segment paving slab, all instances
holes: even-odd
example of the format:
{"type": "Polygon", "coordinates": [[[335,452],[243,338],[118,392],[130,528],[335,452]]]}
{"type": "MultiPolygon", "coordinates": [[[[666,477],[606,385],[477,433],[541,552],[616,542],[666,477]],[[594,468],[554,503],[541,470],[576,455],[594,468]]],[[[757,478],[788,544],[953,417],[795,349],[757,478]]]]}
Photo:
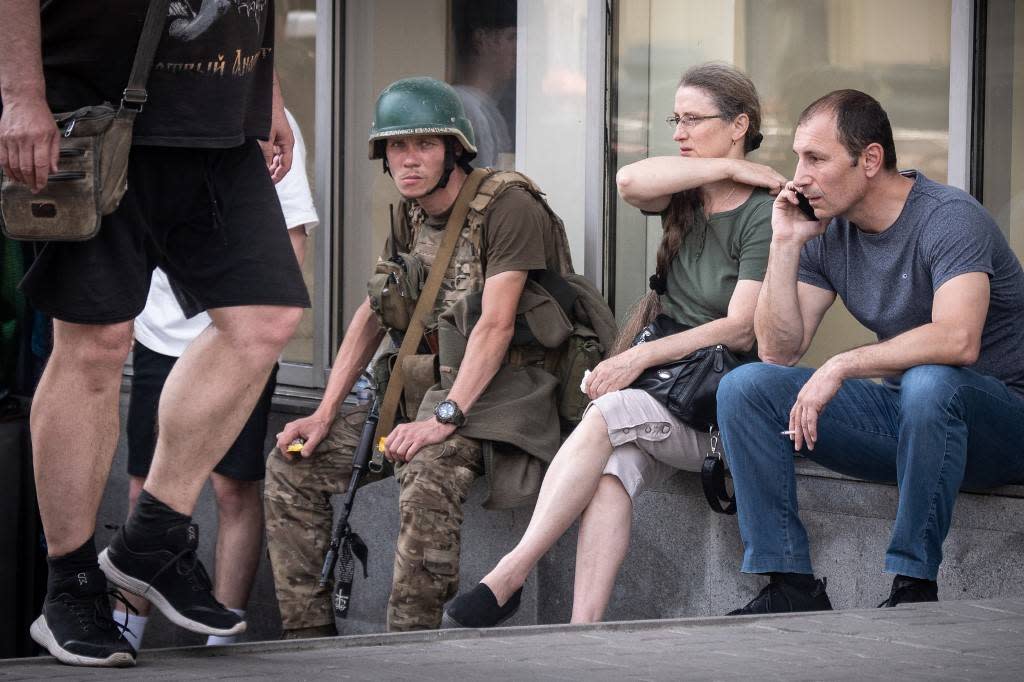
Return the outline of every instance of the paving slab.
{"type": "Polygon", "coordinates": [[[76,668],[58,665],[49,657],[0,661],[0,680],[232,680],[407,680],[428,681],[583,680],[860,680],[871,679],[932,680],[1018,680],[1024,677],[1024,600],[1005,599],[908,605],[892,609],[856,610],[772,616],[716,617],[606,623],[588,626],[545,625],[487,630],[455,630],[354,636],[300,641],[251,643],[229,646],[147,650],[136,668],[121,670],[76,668]]]}

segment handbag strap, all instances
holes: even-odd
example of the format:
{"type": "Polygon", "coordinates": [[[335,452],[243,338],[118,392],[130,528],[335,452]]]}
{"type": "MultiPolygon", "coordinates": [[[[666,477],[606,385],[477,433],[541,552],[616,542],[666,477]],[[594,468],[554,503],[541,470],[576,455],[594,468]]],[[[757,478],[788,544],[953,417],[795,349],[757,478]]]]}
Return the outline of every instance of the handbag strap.
{"type": "Polygon", "coordinates": [[[722,453],[717,451],[718,436],[717,429],[710,427],[710,448],[702,466],[701,475],[702,488],[711,509],[719,514],[732,515],[736,513],[736,498],[728,492],[725,482],[725,468],[722,453]]]}
{"type": "Polygon", "coordinates": [[[127,86],[124,91],[121,103],[122,109],[127,104],[135,105],[135,110],[140,112],[148,97],[146,87],[153,64],[157,47],[162,36],[168,13],[169,0],[151,0],[148,8],[127,86]]]}
{"type": "Polygon", "coordinates": [[[438,250],[402,341],[396,361],[388,382],[381,408],[376,441],[390,433],[394,425],[398,406],[404,386],[403,360],[417,351],[425,329],[425,320],[434,306],[443,279],[455,250],[465,219],[468,214],[470,201],[474,198],[481,183],[488,171],[476,168],[464,181],[447,222],[442,242],[438,250]]]}

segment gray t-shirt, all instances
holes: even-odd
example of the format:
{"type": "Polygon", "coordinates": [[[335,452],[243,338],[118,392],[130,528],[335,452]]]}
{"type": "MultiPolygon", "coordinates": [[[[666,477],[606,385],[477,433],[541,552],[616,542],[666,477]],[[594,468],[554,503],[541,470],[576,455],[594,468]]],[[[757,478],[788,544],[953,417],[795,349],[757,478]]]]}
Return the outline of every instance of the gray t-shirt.
{"type": "Polygon", "coordinates": [[[979,359],[971,369],[1000,379],[1017,394],[1024,396],[1024,272],[994,220],[974,198],[961,190],[931,181],[921,173],[911,172],[907,176],[916,179],[902,211],[891,227],[879,234],[865,233],[843,218],[833,219],[824,234],[806,243],[801,254],[798,280],[837,293],[853,316],[881,341],[930,322],[934,292],[949,279],[969,272],[984,272],[990,276],[990,300],[979,359]]]}

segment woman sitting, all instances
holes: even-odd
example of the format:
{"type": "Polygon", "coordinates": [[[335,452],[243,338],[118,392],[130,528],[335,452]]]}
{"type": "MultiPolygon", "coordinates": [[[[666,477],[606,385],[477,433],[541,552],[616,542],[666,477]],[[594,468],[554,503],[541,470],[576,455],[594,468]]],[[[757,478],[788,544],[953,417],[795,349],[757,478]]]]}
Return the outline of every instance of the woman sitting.
{"type": "Polygon", "coordinates": [[[653,157],[621,168],[616,177],[622,199],[645,212],[662,215],[663,234],[650,293],[635,308],[617,343],[619,352],[598,365],[588,378],[585,390],[593,402],[549,466],[531,521],[522,539],[474,589],[452,601],[445,612],[445,625],[460,627],[491,627],[504,621],[518,609],[522,585],[537,562],[576,519],[580,517],[572,623],[595,622],[603,617],[617,573],[629,546],[633,505],[636,495],[680,469],[700,471],[710,436],[681,422],[644,391],[628,388],[643,370],[675,361],[701,348],[721,344],[736,352],[749,352],[754,344],[753,315],[766,267],[770,240],[772,197],[787,180],[770,167],[743,160],[760,144],[760,105],[754,85],[746,75],[729,65],[713,63],[693,67],[683,75],[675,95],[674,112],[667,120],[679,149],[679,156],[653,157]],[[661,311],[690,329],[630,348],[633,337],[661,311]]]}

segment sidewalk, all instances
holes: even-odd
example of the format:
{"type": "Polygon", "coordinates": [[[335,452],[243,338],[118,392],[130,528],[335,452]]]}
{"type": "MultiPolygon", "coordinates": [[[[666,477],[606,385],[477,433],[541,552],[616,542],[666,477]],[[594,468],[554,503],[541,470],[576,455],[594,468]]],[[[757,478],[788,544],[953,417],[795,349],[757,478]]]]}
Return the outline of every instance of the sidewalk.
{"type": "Polygon", "coordinates": [[[370,635],[315,640],[245,644],[218,648],[167,649],[144,652],[138,667],[120,671],[65,667],[49,659],[19,659],[0,663],[0,680],[32,679],[205,680],[238,679],[313,680],[487,680],[611,680],[738,679],[781,680],[864,679],[945,680],[1020,679],[1024,674],[1024,600],[985,600],[902,606],[894,609],[851,610],[800,615],[748,616],[609,623],[585,627],[551,626],[370,635]]]}

